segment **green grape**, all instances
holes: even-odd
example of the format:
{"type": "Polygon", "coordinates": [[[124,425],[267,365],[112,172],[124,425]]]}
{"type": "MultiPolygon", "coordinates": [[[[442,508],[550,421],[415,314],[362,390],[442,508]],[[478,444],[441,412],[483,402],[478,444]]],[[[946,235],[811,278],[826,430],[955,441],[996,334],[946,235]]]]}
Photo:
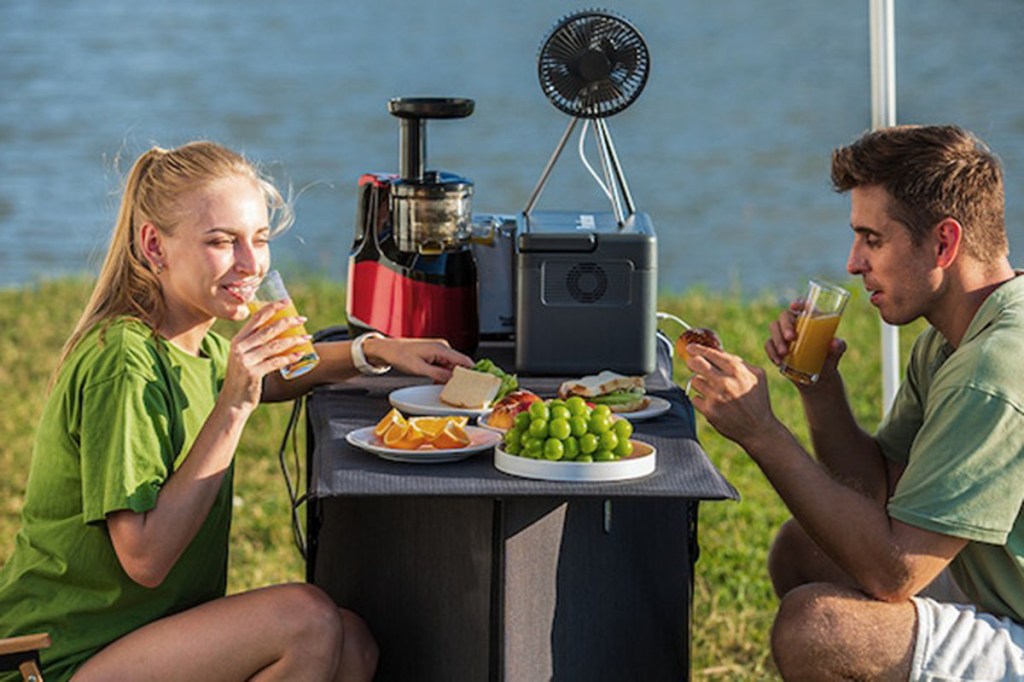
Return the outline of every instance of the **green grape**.
{"type": "Polygon", "coordinates": [[[597,415],[610,418],[612,414],[611,410],[609,406],[604,404],[599,404],[594,406],[592,410],[592,416],[597,415]]]}
{"type": "Polygon", "coordinates": [[[614,450],[617,446],[619,442],[619,438],[614,431],[609,430],[600,434],[599,439],[599,449],[604,450],[614,450]]]}
{"type": "Polygon", "coordinates": [[[556,438],[548,438],[544,443],[543,454],[545,459],[555,461],[560,460],[563,458],[565,450],[562,441],[556,438]]]}
{"type": "Polygon", "coordinates": [[[594,461],[593,457],[589,454],[581,454],[576,457],[575,461],[580,462],[585,462],[589,463],[594,461]]]}
{"type": "Polygon", "coordinates": [[[613,429],[620,440],[628,440],[632,435],[634,431],[634,427],[630,421],[626,419],[616,419],[613,424],[613,429]]]}
{"type": "Polygon", "coordinates": [[[553,408],[557,406],[564,406],[566,402],[562,399],[558,398],[554,398],[547,401],[549,408],[553,408]]]}
{"type": "Polygon", "coordinates": [[[572,434],[569,421],[564,418],[553,418],[549,423],[549,433],[550,437],[560,440],[564,440],[572,434]]]}
{"type": "Polygon", "coordinates": [[[521,432],[513,429],[506,432],[504,437],[504,441],[506,449],[512,446],[516,446],[517,447],[521,445],[521,432]]]}
{"type": "Polygon", "coordinates": [[[569,419],[569,423],[571,430],[571,434],[576,437],[579,437],[587,433],[588,427],[588,421],[585,417],[576,415],[578,416],[573,416],[569,419]]]}
{"type": "Polygon", "coordinates": [[[618,457],[622,458],[632,456],[633,448],[633,443],[627,439],[621,439],[617,445],[613,450],[613,453],[618,457]]]}
{"type": "Polygon", "coordinates": [[[572,396],[565,401],[566,406],[569,410],[572,416],[584,416],[588,414],[589,408],[587,405],[585,400],[580,396],[572,396]]]}
{"type": "Polygon", "coordinates": [[[530,416],[532,420],[542,420],[547,421],[550,417],[550,410],[547,404],[542,401],[534,401],[528,409],[530,416]]]}
{"type": "Polygon", "coordinates": [[[580,451],[585,455],[589,455],[593,453],[597,450],[599,442],[599,438],[596,434],[590,433],[586,433],[578,439],[580,451]]]}
{"type": "Polygon", "coordinates": [[[570,436],[563,441],[565,452],[564,459],[569,460],[574,460],[580,453],[579,440],[574,436],[570,436]]]}
{"type": "Polygon", "coordinates": [[[512,442],[507,442],[504,448],[505,452],[512,455],[518,455],[521,451],[521,445],[517,440],[512,442]]]}
{"type": "Polygon", "coordinates": [[[612,426],[610,416],[599,414],[595,408],[588,422],[588,433],[601,434],[610,430],[612,426]]]}
{"type": "Polygon", "coordinates": [[[529,442],[523,445],[523,451],[527,457],[538,459],[540,458],[544,450],[545,440],[530,437],[529,442]]]}
{"type": "Polygon", "coordinates": [[[599,449],[593,454],[593,458],[595,462],[614,461],[616,456],[610,450],[604,449],[599,449]]]}
{"type": "Polygon", "coordinates": [[[563,404],[559,405],[554,405],[550,407],[551,419],[568,419],[572,416],[570,411],[566,405],[563,404]]]}
{"type": "Polygon", "coordinates": [[[518,429],[526,429],[529,425],[532,418],[528,410],[524,410],[516,415],[514,423],[514,427],[518,429]]]}
{"type": "Polygon", "coordinates": [[[547,438],[549,434],[549,422],[544,419],[534,419],[530,424],[529,429],[529,433],[533,438],[543,439],[547,438]]]}

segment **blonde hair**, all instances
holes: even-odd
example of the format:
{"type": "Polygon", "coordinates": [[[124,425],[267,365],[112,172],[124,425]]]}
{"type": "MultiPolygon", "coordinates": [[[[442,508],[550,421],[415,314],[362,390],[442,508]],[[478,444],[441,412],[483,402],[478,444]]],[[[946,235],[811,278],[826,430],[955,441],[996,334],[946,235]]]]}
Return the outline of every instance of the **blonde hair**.
{"type": "Polygon", "coordinates": [[[98,324],[108,324],[118,317],[129,316],[139,319],[155,330],[167,311],[160,282],[142,251],[140,243],[140,228],[146,223],[151,223],[164,234],[172,235],[180,224],[185,201],[189,195],[222,178],[239,176],[252,179],[261,189],[271,215],[272,234],[277,234],[288,228],[294,220],[291,206],[267,177],[252,163],[239,154],[213,142],[195,141],[170,150],[154,147],[145,152],[135,161],[126,178],[118,214],[104,262],[89,300],[73,331],[65,343],[51,379],[51,386],[65,361],[81,339],[98,324]]]}

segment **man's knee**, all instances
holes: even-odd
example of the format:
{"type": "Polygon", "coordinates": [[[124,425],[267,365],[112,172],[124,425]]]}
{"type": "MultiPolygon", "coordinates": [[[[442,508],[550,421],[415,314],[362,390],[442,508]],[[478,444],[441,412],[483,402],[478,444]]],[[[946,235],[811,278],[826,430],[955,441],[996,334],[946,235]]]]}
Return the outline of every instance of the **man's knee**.
{"type": "Polygon", "coordinates": [[[780,671],[785,679],[807,679],[809,671],[817,670],[823,637],[829,636],[829,625],[836,617],[827,585],[810,584],[792,589],[782,597],[771,635],[771,641],[773,656],[780,671]]]}
{"type": "Polygon", "coordinates": [[[911,603],[889,604],[875,601],[848,587],[827,583],[809,583],[791,590],[782,598],[771,636],[773,656],[785,679],[813,680],[818,679],[906,679],[913,645],[914,607],[911,603]]]}

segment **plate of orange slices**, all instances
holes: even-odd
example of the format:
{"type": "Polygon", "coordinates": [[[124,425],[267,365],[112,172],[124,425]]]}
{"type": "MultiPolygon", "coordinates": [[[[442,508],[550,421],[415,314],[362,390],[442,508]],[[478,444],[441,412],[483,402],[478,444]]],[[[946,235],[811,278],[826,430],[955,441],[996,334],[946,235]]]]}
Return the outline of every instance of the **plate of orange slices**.
{"type": "Polygon", "coordinates": [[[438,463],[458,461],[494,447],[502,439],[501,435],[489,430],[467,425],[468,416],[427,416],[406,418],[398,409],[392,409],[375,425],[351,431],[346,436],[346,440],[352,445],[392,461],[412,463],[438,463]]]}

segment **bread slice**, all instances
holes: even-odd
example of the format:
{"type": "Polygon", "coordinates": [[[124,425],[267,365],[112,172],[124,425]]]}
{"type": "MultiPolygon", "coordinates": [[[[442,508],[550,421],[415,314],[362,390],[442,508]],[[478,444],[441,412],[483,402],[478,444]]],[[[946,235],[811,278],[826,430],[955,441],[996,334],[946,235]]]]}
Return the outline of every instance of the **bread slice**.
{"type": "Polygon", "coordinates": [[[643,376],[625,376],[609,370],[604,370],[598,374],[583,377],[579,379],[563,382],[560,386],[557,393],[559,398],[565,399],[573,395],[578,395],[588,399],[615,391],[637,389],[642,392],[645,388],[645,381],[643,376]]]}
{"type": "Polygon", "coordinates": [[[472,409],[484,409],[488,407],[497,394],[501,386],[501,379],[493,374],[471,370],[458,366],[454,368],[452,376],[443,388],[439,396],[441,401],[451,406],[472,409]]]}

